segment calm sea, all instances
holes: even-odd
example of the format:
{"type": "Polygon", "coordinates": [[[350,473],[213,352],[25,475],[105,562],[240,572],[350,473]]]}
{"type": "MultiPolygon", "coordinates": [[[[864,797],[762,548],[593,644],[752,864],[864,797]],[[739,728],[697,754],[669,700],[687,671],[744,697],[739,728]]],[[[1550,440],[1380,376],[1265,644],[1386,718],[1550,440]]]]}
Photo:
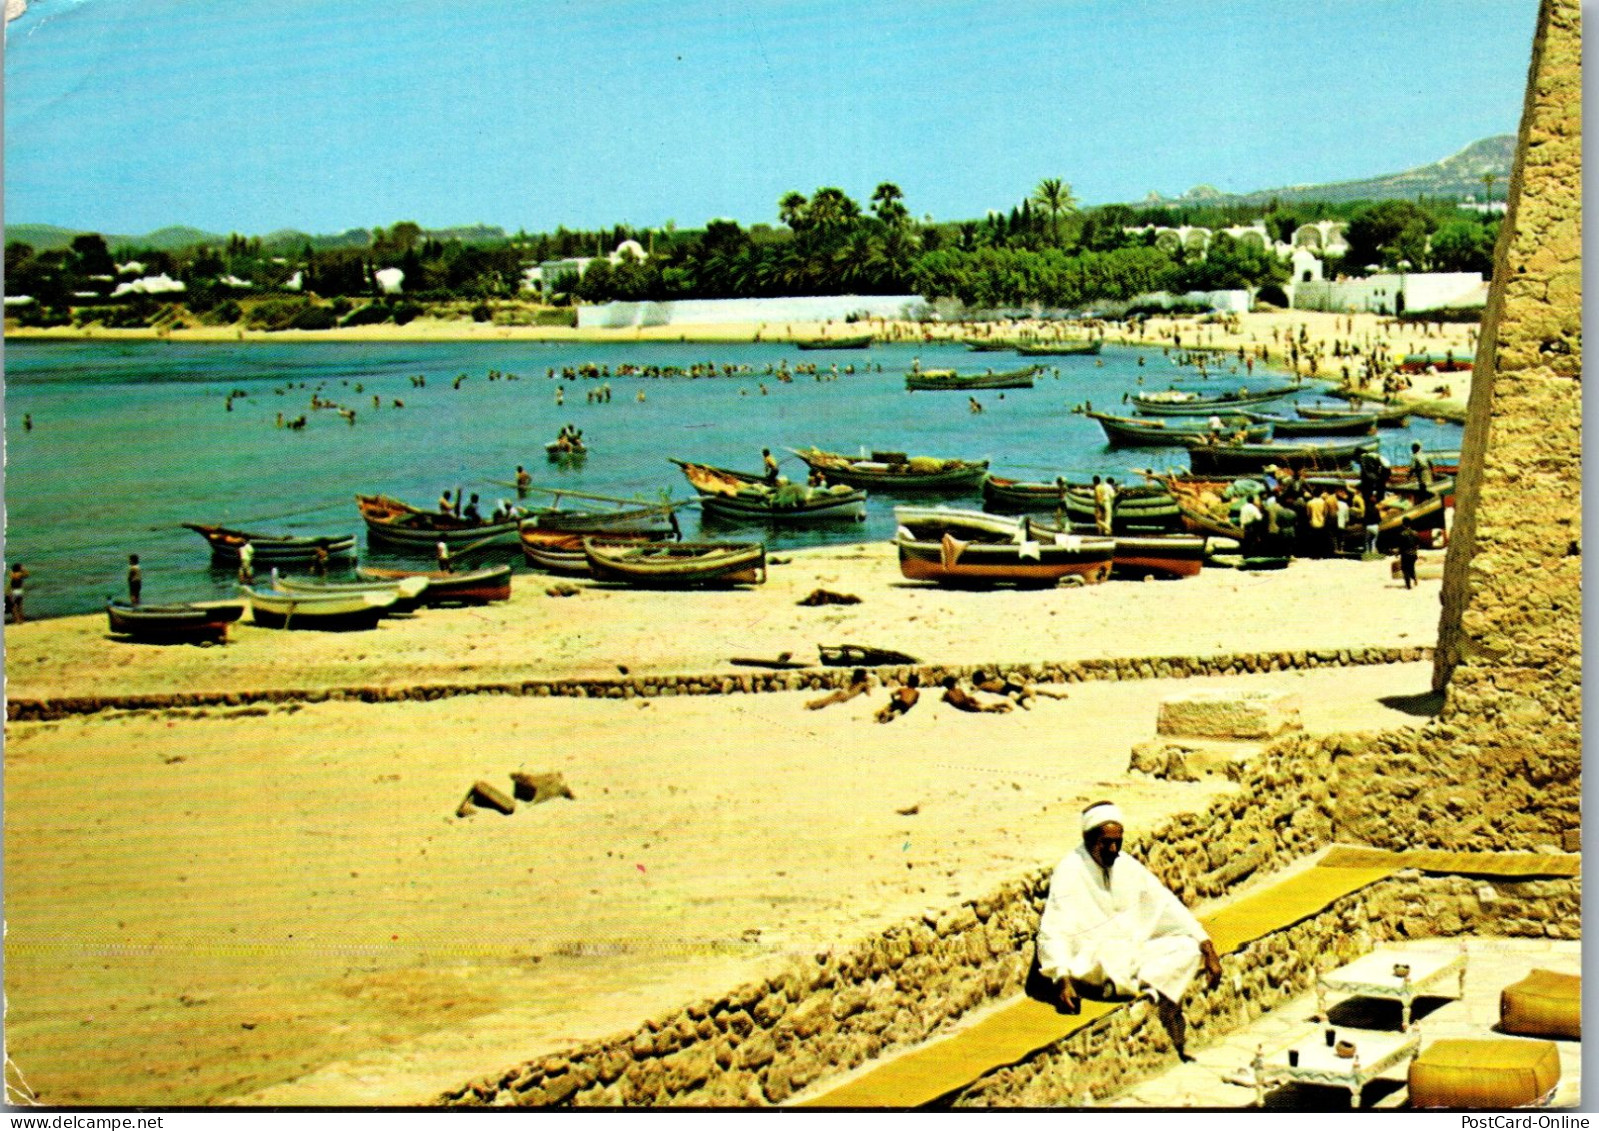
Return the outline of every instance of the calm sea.
{"type": "MultiPolygon", "coordinates": [[[[1132,468],[1187,467],[1182,450],[1108,448],[1098,424],[1069,411],[1084,400],[1111,411],[1141,377],[1149,388],[1198,380],[1153,349],[1107,347],[1102,358],[1056,358],[1033,389],[977,393],[985,411],[974,415],[963,392],[906,392],[902,378],[912,362],[973,372],[1019,366],[1013,354],[973,353],[954,345],[882,345],[866,351],[804,352],[780,344],[402,343],[6,343],[5,559],[27,567],[29,618],[93,612],[123,591],[127,554],[141,554],[147,603],[231,594],[232,574],[212,567],[207,546],[184,520],[290,533],[361,532],[354,493],[384,493],[430,507],[445,488],[479,493],[485,512],[506,495],[517,464],[526,465],[538,485],[649,500],[694,494],[667,456],[757,472],[763,445],[772,448],[789,477],[802,481],[807,469],[785,449],[813,445],[851,453],[875,449],[944,457],[989,458],[995,473],[1029,480],[1109,474],[1136,483],[1132,468]],[[750,366],[750,375],[711,379],[610,377],[611,401],[588,402],[599,380],[550,380],[547,370],[583,365],[750,366]],[[559,471],[546,462],[542,446],[567,422],[581,428],[591,453],[582,468],[559,471]],[[778,382],[768,371],[785,363],[840,367],[838,380],[778,382]],[[356,411],[355,423],[310,407],[312,392],[356,411]],[[309,417],[303,432],[276,427],[277,414],[309,417]],[[489,381],[490,370],[520,378],[489,381]]],[[[893,496],[873,496],[866,523],[829,523],[798,530],[733,527],[686,511],[685,536],[763,539],[774,549],[891,538],[893,496]]],[[[1405,463],[1412,438],[1439,449],[1459,446],[1458,427],[1415,421],[1409,430],[1380,433],[1389,462],[1405,463]]],[[[365,549],[361,559],[376,564],[413,564],[365,549]]],[[[950,505],[980,506],[975,493],[950,505]]]]}

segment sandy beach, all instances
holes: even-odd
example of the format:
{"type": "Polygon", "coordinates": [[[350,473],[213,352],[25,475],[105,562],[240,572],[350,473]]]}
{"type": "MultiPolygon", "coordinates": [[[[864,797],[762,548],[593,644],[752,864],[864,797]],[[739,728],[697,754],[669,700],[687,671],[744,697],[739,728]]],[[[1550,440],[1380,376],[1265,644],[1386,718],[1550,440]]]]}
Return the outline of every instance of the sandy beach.
{"type": "MultiPolygon", "coordinates": [[[[1127,773],[1131,745],[1152,738],[1159,700],[1200,685],[1270,687],[1299,693],[1308,730],[1374,730],[1422,722],[1409,704],[1428,690],[1426,662],[1205,679],[1072,683],[1068,699],[1005,715],[962,715],[931,697],[890,727],[870,721],[884,691],[821,711],[804,710],[809,691],[613,701],[464,694],[428,703],[297,703],[128,711],[6,726],[7,1032],[14,1073],[47,1103],[418,1104],[482,1072],[619,1031],[682,1001],[724,990],[795,954],[835,946],[1058,858],[1072,843],[1071,815],[1088,801],[1113,793],[1139,824],[1205,804],[1226,782],[1179,783],[1127,773]],[[454,808],[475,780],[500,784],[515,770],[561,772],[576,798],[457,819],[454,808]]],[[[786,554],[766,586],[733,593],[640,593],[581,585],[575,597],[548,597],[540,577],[521,576],[509,605],[429,612],[360,634],[280,633],[241,624],[227,648],[138,646],[108,639],[103,617],[64,618],[6,629],[11,698],[419,684],[589,674],[734,673],[731,656],[814,655],[816,643],[876,643],[940,664],[1428,645],[1436,635],[1438,582],[1405,592],[1382,562],[1299,562],[1279,574],[1208,570],[1197,578],[1044,592],[954,593],[902,583],[885,544],[786,554]],[[800,607],[794,603],[817,586],[862,597],[859,606],[800,607]]]]}

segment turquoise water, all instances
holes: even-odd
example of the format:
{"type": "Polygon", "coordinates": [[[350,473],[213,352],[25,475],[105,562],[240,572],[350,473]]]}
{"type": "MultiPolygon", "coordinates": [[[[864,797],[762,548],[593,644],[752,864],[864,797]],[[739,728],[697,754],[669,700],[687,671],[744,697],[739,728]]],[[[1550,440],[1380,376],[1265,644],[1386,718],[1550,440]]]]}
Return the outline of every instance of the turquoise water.
{"type": "MultiPolygon", "coordinates": [[[[212,566],[204,540],[177,524],[190,521],[296,533],[361,532],[362,560],[378,564],[416,564],[367,551],[354,493],[384,493],[430,507],[445,488],[477,492],[489,511],[523,463],[539,485],[647,499],[694,495],[668,456],[757,471],[763,446],[772,448],[789,477],[802,480],[806,467],[784,449],[813,445],[853,453],[865,448],[945,457],[990,458],[995,474],[1031,479],[1109,474],[1135,482],[1134,467],[1187,467],[1181,449],[1110,449],[1098,425],[1069,411],[1084,400],[1111,410],[1142,376],[1149,387],[1198,381],[1155,351],[1106,346],[1103,358],[1055,358],[1034,389],[978,393],[985,412],[973,415],[963,392],[906,392],[902,378],[912,362],[970,372],[1018,367],[1014,355],[972,353],[953,345],[885,345],[865,351],[801,352],[782,344],[323,343],[11,342],[6,345],[6,561],[27,565],[29,618],[96,611],[123,590],[127,554],[141,554],[147,603],[230,594],[233,576],[212,566]],[[546,371],[584,365],[749,365],[751,375],[699,379],[610,377],[611,402],[593,405],[584,398],[601,382],[550,380],[546,371]],[[569,421],[582,429],[591,452],[583,467],[561,471],[546,463],[542,447],[569,421]],[[784,363],[857,368],[825,383],[802,374],[783,384],[765,372],[784,363]],[[356,423],[309,406],[315,389],[321,397],[356,410],[356,423]],[[277,413],[309,417],[303,432],[275,427],[277,413]],[[490,369],[521,379],[487,380],[490,369]]],[[[892,537],[894,496],[872,496],[866,523],[828,523],[805,529],[739,528],[685,512],[684,536],[763,539],[774,549],[892,537]]],[[[1413,437],[1430,447],[1458,447],[1459,427],[1414,421],[1409,430],[1380,433],[1389,461],[1405,463],[1413,437]]],[[[950,504],[980,506],[976,492],[950,504]]]]}

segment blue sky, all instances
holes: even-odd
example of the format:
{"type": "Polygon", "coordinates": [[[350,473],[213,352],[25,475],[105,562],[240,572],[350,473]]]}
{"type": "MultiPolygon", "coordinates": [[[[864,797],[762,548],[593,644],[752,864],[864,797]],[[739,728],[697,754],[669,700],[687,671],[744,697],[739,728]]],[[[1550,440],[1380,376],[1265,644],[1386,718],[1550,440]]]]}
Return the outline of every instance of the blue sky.
{"type": "Polygon", "coordinates": [[[479,222],[532,231],[613,225],[698,227],[712,217],[772,223],[782,194],[834,184],[864,202],[879,181],[895,181],[914,215],[963,220],[1020,202],[1045,176],[1066,179],[1084,204],[1140,200],[1153,189],[1174,196],[1201,182],[1232,192],[1368,176],[1425,164],[1518,124],[1536,15],[1536,0],[1085,0],[1004,3],[927,0],[581,0],[227,0],[38,0],[9,28],[5,60],[5,219],[136,235],[169,224],[260,234],[285,227],[325,233],[410,219],[430,228],[479,222]]]}

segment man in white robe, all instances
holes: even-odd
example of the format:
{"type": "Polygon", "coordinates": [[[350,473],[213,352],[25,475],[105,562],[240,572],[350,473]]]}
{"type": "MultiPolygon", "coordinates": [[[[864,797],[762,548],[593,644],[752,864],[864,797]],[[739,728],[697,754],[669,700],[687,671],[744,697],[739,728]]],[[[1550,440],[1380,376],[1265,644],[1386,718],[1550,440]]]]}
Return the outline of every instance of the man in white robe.
{"type": "Polygon", "coordinates": [[[1109,802],[1093,805],[1083,813],[1083,844],[1055,868],[1037,939],[1038,968],[1054,987],[1059,1004],[1070,1013],[1079,1010],[1079,986],[1110,997],[1145,996],[1157,1004],[1178,1002],[1202,965],[1212,988],[1220,982],[1221,968],[1216,949],[1192,913],[1139,862],[1121,854],[1124,827],[1120,810],[1109,802]]]}

